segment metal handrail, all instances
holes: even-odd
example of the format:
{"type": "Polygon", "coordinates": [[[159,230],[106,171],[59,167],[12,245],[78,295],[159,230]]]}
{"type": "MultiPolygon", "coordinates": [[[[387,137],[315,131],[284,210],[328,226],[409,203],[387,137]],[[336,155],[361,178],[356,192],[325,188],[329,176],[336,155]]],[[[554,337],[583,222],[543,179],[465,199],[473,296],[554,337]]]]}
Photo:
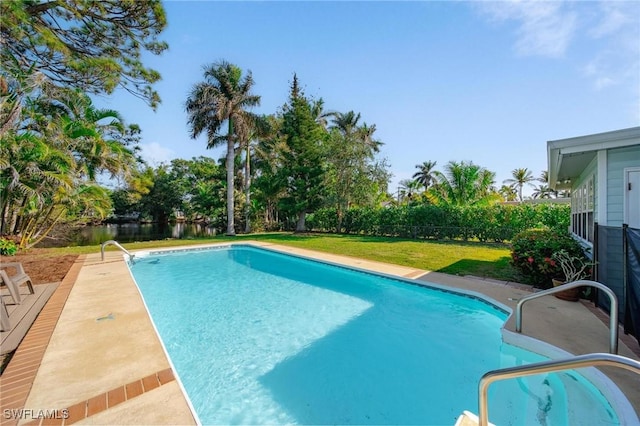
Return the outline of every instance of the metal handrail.
{"type": "Polygon", "coordinates": [[[490,371],[483,375],[479,383],[479,426],[488,426],[488,388],[491,383],[500,380],[571,369],[601,365],[619,367],[640,374],[640,362],[623,356],[605,353],[593,353],[565,359],[547,361],[490,371]]]}
{"type": "Polygon", "coordinates": [[[113,240],[109,240],[104,242],[101,244],[101,260],[104,261],[104,257],[105,247],[108,245],[113,245],[115,246],[128,255],[131,260],[133,259],[134,255],[129,252],[120,244],[117,241],[113,240]]]}
{"type": "Polygon", "coordinates": [[[579,280],[573,282],[564,284],[559,286],[526,296],[519,300],[516,306],[516,332],[522,333],[522,307],[524,303],[530,300],[574,288],[584,286],[594,287],[602,291],[608,295],[611,303],[610,310],[610,345],[609,352],[616,355],[618,351],[618,301],[614,292],[605,285],[595,281],[585,280],[579,280]]]}

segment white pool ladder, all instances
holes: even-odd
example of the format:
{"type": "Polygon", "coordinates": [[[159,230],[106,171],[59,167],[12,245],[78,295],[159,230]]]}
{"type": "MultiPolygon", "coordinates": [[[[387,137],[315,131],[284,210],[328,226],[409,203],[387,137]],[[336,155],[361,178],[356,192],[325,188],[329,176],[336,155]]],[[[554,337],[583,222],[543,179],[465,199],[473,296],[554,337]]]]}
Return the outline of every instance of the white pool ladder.
{"type": "Polygon", "coordinates": [[[113,240],[109,240],[104,242],[101,244],[101,260],[104,261],[104,257],[105,247],[109,245],[114,245],[126,254],[128,255],[130,260],[133,260],[134,256],[134,255],[129,252],[120,244],[117,241],[113,240]]]}

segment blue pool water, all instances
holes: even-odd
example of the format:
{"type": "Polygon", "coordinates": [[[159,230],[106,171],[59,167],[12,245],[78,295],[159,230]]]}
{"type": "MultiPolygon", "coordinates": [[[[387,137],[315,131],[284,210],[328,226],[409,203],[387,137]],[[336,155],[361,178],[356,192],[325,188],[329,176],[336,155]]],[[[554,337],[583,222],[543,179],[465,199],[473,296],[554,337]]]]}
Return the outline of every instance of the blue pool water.
{"type": "MultiPolygon", "coordinates": [[[[480,377],[489,370],[539,361],[544,357],[502,342],[500,329],[509,314],[485,301],[445,291],[413,285],[398,280],[245,246],[149,255],[137,261],[130,267],[174,366],[202,424],[453,424],[464,409],[478,413],[477,388],[480,377]]],[[[490,389],[489,417],[494,424],[613,424],[620,423],[611,407],[593,385],[577,373],[573,372],[540,375],[494,383],[490,389]]]]}

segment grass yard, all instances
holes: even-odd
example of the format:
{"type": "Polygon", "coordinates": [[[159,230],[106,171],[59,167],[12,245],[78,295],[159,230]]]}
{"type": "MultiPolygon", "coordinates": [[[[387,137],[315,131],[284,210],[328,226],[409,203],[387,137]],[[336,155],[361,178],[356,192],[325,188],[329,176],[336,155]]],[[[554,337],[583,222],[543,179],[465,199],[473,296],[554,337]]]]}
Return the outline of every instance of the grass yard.
{"type": "MultiPolygon", "coordinates": [[[[287,245],[295,247],[372,260],[457,275],[472,275],[508,281],[517,281],[515,271],[509,263],[510,253],[508,245],[474,242],[450,241],[410,240],[395,238],[344,235],[320,234],[264,233],[260,234],[240,235],[233,237],[220,236],[207,239],[181,240],[165,240],[122,244],[129,250],[177,246],[232,241],[255,240],[287,245]]],[[[78,254],[99,252],[99,246],[46,249],[53,254],[78,254]]],[[[112,245],[106,250],[117,250],[112,245]]]]}

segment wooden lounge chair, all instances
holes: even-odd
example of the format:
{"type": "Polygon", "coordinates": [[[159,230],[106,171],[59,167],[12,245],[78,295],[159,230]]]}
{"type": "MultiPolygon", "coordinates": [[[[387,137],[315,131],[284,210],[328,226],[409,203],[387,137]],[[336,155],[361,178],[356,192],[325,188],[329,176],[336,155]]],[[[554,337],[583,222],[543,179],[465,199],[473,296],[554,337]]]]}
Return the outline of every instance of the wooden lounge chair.
{"type": "Polygon", "coordinates": [[[20,285],[26,282],[29,290],[30,294],[34,294],[33,284],[31,279],[25,272],[21,263],[17,262],[0,263],[0,278],[4,284],[8,287],[10,293],[15,303],[19,304],[21,300],[19,289],[20,285]],[[7,268],[11,268],[15,269],[16,273],[10,276],[5,269],[7,268]]]}

